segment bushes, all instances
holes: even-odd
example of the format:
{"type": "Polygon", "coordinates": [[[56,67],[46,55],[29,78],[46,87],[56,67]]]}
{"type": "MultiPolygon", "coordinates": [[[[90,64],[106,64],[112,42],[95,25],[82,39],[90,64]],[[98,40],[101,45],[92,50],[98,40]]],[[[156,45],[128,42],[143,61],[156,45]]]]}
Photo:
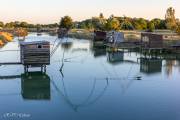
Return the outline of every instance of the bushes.
{"type": "Polygon", "coordinates": [[[9,33],[5,32],[0,32],[0,38],[2,41],[11,42],[13,39],[13,35],[9,33]]]}
{"type": "Polygon", "coordinates": [[[9,33],[5,32],[0,32],[0,46],[3,46],[5,43],[10,42],[13,40],[13,35],[9,33]]]}
{"type": "Polygon", "coordinates": [[[23,37],[26,38],[24,37],[28,35],[28,31],[26,29],[22,28],[17,28],[15,31],[15,35],[19,37],[23,37]]]}

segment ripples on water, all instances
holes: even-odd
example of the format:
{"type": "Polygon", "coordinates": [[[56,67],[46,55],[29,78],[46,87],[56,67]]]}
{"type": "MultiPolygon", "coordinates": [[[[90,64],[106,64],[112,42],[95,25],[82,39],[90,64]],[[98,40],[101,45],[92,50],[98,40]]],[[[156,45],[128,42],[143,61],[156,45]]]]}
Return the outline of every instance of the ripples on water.
{"type": "MultiPolygon", "coordinates": [[[[179,120],[180,106],[180,93],[179,95],[180,87],[180,60],[156,60],[152,61],[144,60],[139,61],[140,55],[134,52],[130,53],[116,52],[117,53],[106,52],[106,49],[94,49],[90,40],[81,40],[69,38],[61,40],[68,43],[60,45],[51,58],[51,64],[47,68],[47,73],[43,74],[38,72],[32,72],[28,75],[24,75],[23,66],[19,65],[15,66],[0,66],[0,115],[1,119],[15,119],[46,120],[116,120],[179,120]],[[141,80],[137,80],[137,77],[141,77],[141,80]],[[27,114],[26,116],[22,116],[22,114],[27,114]],[[60,72],[61,66],[62,68],[62,72],[60,72]]],[[[19,61],[19,51],[12,52],[8,51],[6,52],[0,52],[0,62],[10,62],[19,61]]],[[[36,34],[30,34],[25,41],[37,41],[41,40],[50,41],[53,48],[53,43],[58,44],[59,40],[56,40],[56,36],[49,36],[45,34],[41,36],[36,36],[36,34]]],[[[14,42],[9,43],[0,50],[18,50],[19,48],[17,40],[15,38],[14,42]]],[[[32,68],[32,71],[40,70],[32,68]]]]}

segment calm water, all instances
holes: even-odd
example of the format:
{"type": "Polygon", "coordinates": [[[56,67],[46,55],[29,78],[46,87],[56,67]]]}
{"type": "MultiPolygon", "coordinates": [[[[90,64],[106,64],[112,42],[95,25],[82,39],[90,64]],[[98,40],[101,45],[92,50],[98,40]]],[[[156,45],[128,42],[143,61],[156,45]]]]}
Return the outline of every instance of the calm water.
{"type": "MultiPolygon", "coordinates": [[[[104,49],[94,49],[90,41],[86,40],[70,39],[56,40],[56,36],[49,36],[45,34],[41,36],[36,36],[36,34],[31,34],[27,37],[26,41],[46,40],[51,42],[52,51],[60,41],[62,42],[51,58],[51,64],[47,68],[47,73],[43,74],[38,72],[32,72],[27,75],[24,74],[23,66],[19,65],[11,66],[0,66],[0,120],[19,120],[23,119],[32,120],[180,120],[180,61],[176,60],[147,60],[145,59],[139,60],[140,56],[138,53],[108,52],[104,49]],[[135,79],[139,76],[141,80],[135,79]],[[60,72],[60,68],[62,68],[62,72],[60,72]]],[[[12,62],[19,61],[19,51],[7,51],[5,52],[0,52],[0,62],[12,62]]],[[[18,42],[15,38],[14,42],[9,43],[0,50],[0,51],[9,50],[19,50],[18,42]]],[[[38,71],[40,68],[34,68],[30,71],[38,71]]]]}

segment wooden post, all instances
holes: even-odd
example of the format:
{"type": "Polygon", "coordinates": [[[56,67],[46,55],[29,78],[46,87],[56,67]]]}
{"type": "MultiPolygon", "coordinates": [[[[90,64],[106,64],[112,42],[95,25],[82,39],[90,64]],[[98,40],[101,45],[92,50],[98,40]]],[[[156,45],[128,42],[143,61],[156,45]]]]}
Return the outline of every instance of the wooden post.
{"type": "Polygon", "coordinates": [[[46,74],[46,65],[44,65],[44,71],[46,74]]]}
{"type": "Polygon", "coordinates": [[[41,67],[41,72],[43,72],[43,64],[41,67]]]}

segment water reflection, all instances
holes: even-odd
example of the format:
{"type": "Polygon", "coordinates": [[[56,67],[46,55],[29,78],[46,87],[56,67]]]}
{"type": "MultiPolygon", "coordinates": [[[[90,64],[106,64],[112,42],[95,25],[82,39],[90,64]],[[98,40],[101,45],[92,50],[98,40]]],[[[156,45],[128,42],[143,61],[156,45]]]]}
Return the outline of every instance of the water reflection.
{"type": "Polygon", "coordinates": [[[72,42],[65,42],[61,44],[61,48],[62,48],[66,51],[70,50],[72,48],[73,44],[72,42]]]}
{"type": "MultiPolygon", "coordinates": [[[[88,120],[109,120],[114,119],[131,120],[135,119],[140,120],[160,120],[158,119],[167,120],[174,120],[175,113],[180,109],[179,105],[180,95],[176,92],[180,90],[180,74],[180,66],[178,58],[176,56],[168,57],[157,56],[157,58],[145,58],[140,53],[124,51],[111,51],[105,47],[100,43],[94,43],[90,41],[81,39],[82,40],[72,39],[59,39],[55,42],[59,45],[51,59],[51,63],[47,68],[47,74],[36,72],[32,72],[28,74],[21,74],[23,71],[23,67],[9,66],[0,66],[0,86],[2,95],[12,92],[18,94],[11,96],[0,96],[2,109],[0,110],[0,114],[6,112],[6,111],[31,113],[32,117],[32,120],[51,120],[49,119],[58,120],[60,119],[65,120],[70,120],[74,119],[81,120],[87,119],[88,120]],[[9,76],[9,74],[16,74],[18,75],[9,76]],[[67,45],[65,41],[69,41],[67,45]],[[172,77],[167,77],[168,74],[172,77]]],[[[56,38],[51,36],[46,35],[38,36],[30,34],[27,38],[28,41],[41,39],[49,41],[53,44],[56,38]]],[[[5,53],[1,53],[1,61],[10,60],[18,60],[16,54],[9,54],[5,53]]],[[[2,49],[11,48],[18,49],[18,43],[9,43],[2,49]]]]}
{"type": "Polygon", "coordinates": [[[119,63],[122,62],[123,62],[124,58],[124,52],[122,51],[116,51],[114,52],[108,52],[108,59],[107,59],[109,63],[114,64],[114,65],[119,63]]]}
{"type": "Polygon", "coordinates": [[[92,42],[92,49],[95,59],[97,57],[106,56],[106,47],[105,47],[103,42],[92,42]]]}
{"type": "Polygon", "coordinates": [[[140,71],[143,73],[150,74],[161,73],[162,67],[162,60],[161,59],[151,58],[141,58],[140,61],[140,71]]]}
{"type": "Polygon", "coordinates": [[[50,78],[47,74],[40,72],[29,72],[28,74],[26,73],[21,75],[21,81],[22,95],[23,99],[34,100],[50,100],[50,78]]]}
{"type": "Polygon", "coordinates": [[[21,75],[8,75],[2,76],[1,74],[0,79],[1,80],[15,80],[19,78],[21,79],[21,94],[23,98],[23,99],[30,100],[50,100],[50,78],[46,73],[38,72],[27,72],[29,73],[25,73],[21,75]]]}

